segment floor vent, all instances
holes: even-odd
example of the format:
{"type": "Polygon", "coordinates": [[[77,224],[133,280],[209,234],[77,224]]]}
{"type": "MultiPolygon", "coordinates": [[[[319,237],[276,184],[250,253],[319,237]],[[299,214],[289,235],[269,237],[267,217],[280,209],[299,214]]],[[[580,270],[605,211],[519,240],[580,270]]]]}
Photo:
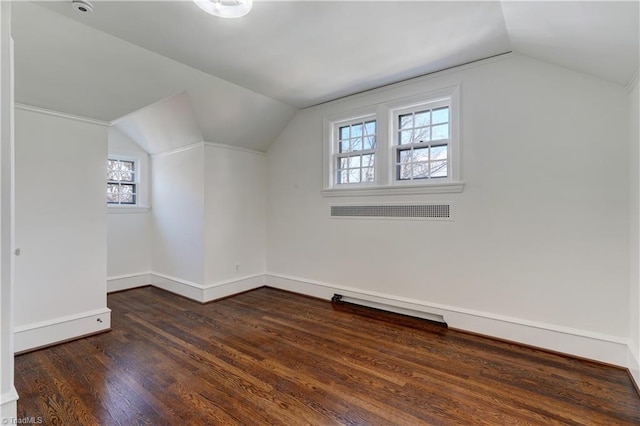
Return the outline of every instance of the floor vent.
{"type": "Polygon", "coordinates": [[[405,205],[399,204],[355,205],[335,205],[331,206],[331,217],[341,217],[352,218],[356,217],[371,218],[409,218],[420,219],[443,220],[452,220],[452,206],[448,203],[440,203],[436,204],[409,204],[405,205]]]}

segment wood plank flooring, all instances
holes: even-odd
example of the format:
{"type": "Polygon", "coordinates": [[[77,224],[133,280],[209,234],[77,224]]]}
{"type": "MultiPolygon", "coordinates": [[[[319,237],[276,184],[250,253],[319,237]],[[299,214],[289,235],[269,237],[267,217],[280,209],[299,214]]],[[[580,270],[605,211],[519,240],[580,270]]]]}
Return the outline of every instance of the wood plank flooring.
{"type": "Polygon", "coordinates": [[[343,306],[267,288],[263,288],[204,305],[149,287],[108,295],[108,306],[113,310],[111,332],[16,356],[16,387],[19,393],[18,417],[42,417],[44,424],[73,425],[259,425],[266,424],[289,425],[420,425],[520,425],[640,425],[640,400],[626,371],[446,329],[416,320],[394,321],[394,316],[343,306]]]}

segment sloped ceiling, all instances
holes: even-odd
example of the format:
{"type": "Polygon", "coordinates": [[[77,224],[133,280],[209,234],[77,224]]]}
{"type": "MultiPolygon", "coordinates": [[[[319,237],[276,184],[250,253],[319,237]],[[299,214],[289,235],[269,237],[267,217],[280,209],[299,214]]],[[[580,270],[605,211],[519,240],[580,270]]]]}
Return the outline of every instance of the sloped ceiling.
{"type": "Polygon", "coordinates": [[[509,43],[499,2],[413,2],[391,1],[358,2],[348,1],[257,1],[250,14],[238,20],[219,19],[202,12],[192,1],[146,2],[110,2],[96,3],[95,13],[86,16],[75,13],[66,3],[46,2],[43,6],[135,44],[290,105],[301,108],[371,88],[509,51],[509,43]]]}
{"type": "Polygon", "coordinates": [[[16,65],[16,98],[18,102],[108,121],[118,120],[148,152],[160,152],[168,148],[187,145],[197,136],[209,141],[266,150],[297,109],[383,85],[513,50],[625,86],[638,70],[640,44],[638,2],[542,2],[328,1],[276,1],[254,0],[254,11],[240,20],[225,20],[205,14],[190,1],[94,1],[94,14],[80,14],[71,10],[70,1],[14,2],[13,13],[16,65]]]}
{"type": "Polygon", "coordinates": [[[542,60],[572,69],[606,80],[623,85],[628,84],[638,70],[640,58],[640,1],[617,2],[613,1],[597,2],[546,2],[503,2],[502,7],[505,21],[513,50],[542,60]]]}
{"type": "Polygon", "coordinates": [[[195,119],[195,115],[187,92],[182,92],[148,106],[115,121],[111,124],[131,139],[137,142],[140,147],[150,154],[155,154],[173,150],[183,146],[196,143],[204,140],[200,127],[195,119]]]}
{"type": "MultiPolygon", "coordinates": [[[[12,33],[15,43],[15,94],[16,102],[110,122],[141,109],[139,125],[145,129],[158,128],[155,132],[138,132],[138,136],[158,135],[161,129],[186,129],[183,122],[194,119],[204,140],[265,151],[295,113],[295,108],[137,46],[27,2],[14,2],[12,10],[12,33]],[[177,108],[172,114],[161,108],[151,108],[159,114],[150,114],[142,108],[183,92],[187,93],[193,118],[186,118],[184,103],[169,103],[177,108]]],[[[149,152],[160,152],[166,145],[166,140],[152,139],[145,140],[133,138],[139,145],[148,148],[149,152]]],[[[181,134],[176,131],[171,134],[173,148],[193,143],[191,131],[181,134]]]]}

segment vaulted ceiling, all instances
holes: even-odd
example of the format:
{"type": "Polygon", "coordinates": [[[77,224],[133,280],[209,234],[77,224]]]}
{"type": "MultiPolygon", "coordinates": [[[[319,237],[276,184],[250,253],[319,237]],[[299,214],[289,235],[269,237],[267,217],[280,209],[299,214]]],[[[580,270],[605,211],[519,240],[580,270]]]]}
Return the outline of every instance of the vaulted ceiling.
{"type": "Polygon", "coordinates": [[[71,1],[14,2],[13,14],[16,66],[16,98],[17,102],[112,122],[152,154],[202,140],[266,150],[296,110],[372,88],[511,51],[521,53],[625,86],[639,69],[639,2],[538,2],[332,1],[277,1],[255,0],[252,12],[242,19],[226,20],[207,15],[190,1],[95,1],[93,14],[80,14],[71,8],[71,1]]]}

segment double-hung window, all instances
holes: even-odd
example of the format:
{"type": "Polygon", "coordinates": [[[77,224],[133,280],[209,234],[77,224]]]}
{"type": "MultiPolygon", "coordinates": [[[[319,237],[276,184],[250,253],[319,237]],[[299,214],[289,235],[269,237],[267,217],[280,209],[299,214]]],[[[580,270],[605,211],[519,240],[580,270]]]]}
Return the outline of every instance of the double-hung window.
{"type": "Polygon", "coordinates": [[[454,86],[414,96],[383,102],[360,109],[325,117],[325,131],[324,196],[407,194],[461,192],[465,184],[460,179],[459,106],[459,86],[454,86]]]}
{"type": "Polygon", "coordinates": [[[450,141],[450,109],[448,100],[443,100],[430,104],[396,110],[393,115],[394,126],[393,131],[393,150],[395,181],[409,181],[431,179],[442,179],[448,177],[449,166],[448,157],[450,141]]]}
{"type": "Polygon", "coordinates": [[[366,117],[346,122],[336,123],[334,130],[335,134],[333,139],[336,143],[335,152],[333,156],[336,184],[352,184],[371,183],[375,181],[376,143],[376,122],[375,117],[366,117]]]}
{"type": "Polygon", "coordinates": [[[137,200],[138,174],[136,161],[112,158],[107,159],[107,203],[110,205],[137,205],[137,200]]]}

